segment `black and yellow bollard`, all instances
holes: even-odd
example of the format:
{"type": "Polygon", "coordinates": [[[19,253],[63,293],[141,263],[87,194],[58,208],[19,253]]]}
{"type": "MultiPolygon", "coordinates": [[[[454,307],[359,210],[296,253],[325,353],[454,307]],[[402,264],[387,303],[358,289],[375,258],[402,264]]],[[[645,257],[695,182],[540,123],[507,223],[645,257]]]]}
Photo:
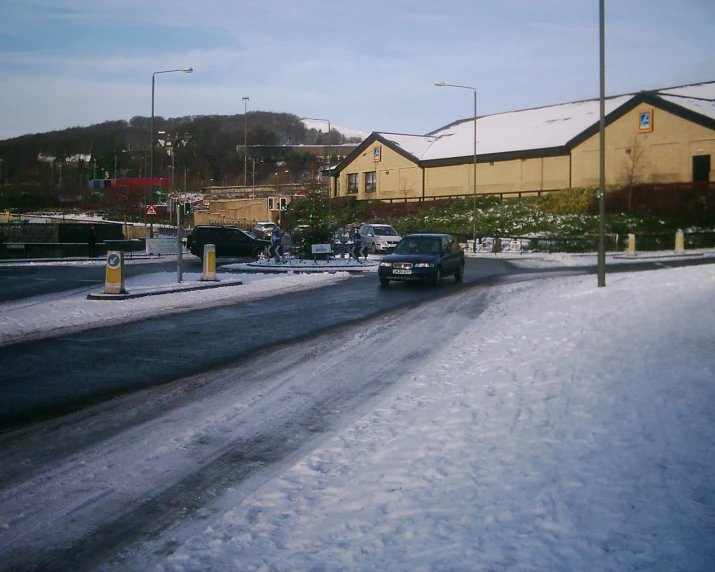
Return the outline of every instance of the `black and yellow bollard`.
{"type": "Polygon", "coordinates": [[[123,294],[126,292],[124,286],[124,260],[122,251],[108,251],[107,255],[104,294],[123,294]]]}
{"type": "Polygon", "coordinates": [[[204,245],[203,258],[203,269],[201,281],[217,281],[216,272],[216,264],[215,245],[211,244],[204,245]]]}

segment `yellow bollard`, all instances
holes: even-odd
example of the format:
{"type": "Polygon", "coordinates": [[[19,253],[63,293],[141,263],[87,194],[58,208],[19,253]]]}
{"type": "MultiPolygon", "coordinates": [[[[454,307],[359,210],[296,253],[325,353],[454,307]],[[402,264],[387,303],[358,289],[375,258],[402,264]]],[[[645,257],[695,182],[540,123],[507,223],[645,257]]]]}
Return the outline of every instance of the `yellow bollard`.
{"type": "Polygon", "coordinates": [[[628,237],[628,255],[631,256],[635,256],[636,252],[636,245],[635,234],[629,234],[628,237]]]}
{"type": "Polygon", "coordinates": [[[104,294],[121,294],[125,293],[124,284],[124,260],[122,251],[107,251],[107,257],[104,294]]]}
{"type": "Polygon", "coordinates": [[[685,250],[684,245],[684,234],[682,230],[677,230],[675,238],[675,254],[684,254],[685,250]]]}
{"type": "Polygon", "coordinates": [[[216,266],[215,245],[211,244],[204,245],[203,269],[201,281],[217,281],[216,272],[216,266]]]}

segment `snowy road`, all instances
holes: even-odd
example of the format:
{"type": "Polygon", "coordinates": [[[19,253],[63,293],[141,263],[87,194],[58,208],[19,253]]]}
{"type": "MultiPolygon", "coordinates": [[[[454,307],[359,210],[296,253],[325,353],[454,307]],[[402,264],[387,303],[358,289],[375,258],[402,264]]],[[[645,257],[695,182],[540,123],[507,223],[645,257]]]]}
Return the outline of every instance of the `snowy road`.
{"type": "Polygon", "coordinates": [[[145,390],[63,418],[0,434],[0,570],[194,571],[203,570],[402,570],[511,570],[544,571],[603,570],[698,571],[715,569],[715,303],[715,265],[610,275],[607,289],[596,288],[594,276],[572,276],[469,289],[357,324],[213,372],[180,379],[164,387],[145,390]]]}
{"type": "Polygon", "coordinates": [[[437,350],[457,336],[485,308],[485,291],[476,295],[458,296],[350,328],[313,341],[286,347],[277,354],[267,353],[237,367],[206,375],[198,375],[153,391],[139,393],[74,415],[70,418],[2,436],[2,480],[13,483],[0,491],[0,523],[4,529],[0,543],[1,569],[14,566],[47,570],[88,569],[121,547],[155,534],[187,517],[212,514],[207,504],[229,489],[242,496],[368,410],[386,389],[404,376],[414,374],[437,350]],[[415,332],[431,332],[423,340],[415,346],[415,332]],[[97,443],[89,448],[77,447],[80,442],[97,443]],[[74,452],[62,458],[64,450],[74,452]],[[39,472],[33,467],[45,463],[39,472]]]}

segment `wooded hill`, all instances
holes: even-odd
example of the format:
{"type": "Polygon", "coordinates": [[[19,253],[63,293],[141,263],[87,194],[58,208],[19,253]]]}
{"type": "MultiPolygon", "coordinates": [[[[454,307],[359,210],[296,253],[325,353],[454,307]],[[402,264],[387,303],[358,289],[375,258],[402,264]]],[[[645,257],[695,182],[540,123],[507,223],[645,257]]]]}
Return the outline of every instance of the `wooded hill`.
{"type": "MultiPolygon", "coordinates": [[[[279,166],[284,177],[296,180],[320,168],[325,162],[312,154],[293,150],[285,145],[335,145],[352,142],[335,129],[328,133],[307,128],[298,116],[286,113],[252,111],[245,115],[227,115],[191,116],[175,118],[154,117],[155,138],[172,141],[174,145],[174,167],[177,186],[183,187],[185,178],[189,189],[193,190],[210,184],[223,185],[244,184],[244,166],[248,166],[246,180],[251,184],[255,175],[256,184],[272,182],[279,166]],[[249,161],[244,161],[244,144],[247,139],[249,161]]],[[[64,200],[74,200],[87,193],[89,179],[136,177],[148,176],[150,117],[137,116],[128,121],[111,121],[88,126],[28,135],[0,141],[0,208],[50,206],[64,200]]],[[[171,177],[172,158],[157,145],[154,157],[154,177],[171,177]]]]}

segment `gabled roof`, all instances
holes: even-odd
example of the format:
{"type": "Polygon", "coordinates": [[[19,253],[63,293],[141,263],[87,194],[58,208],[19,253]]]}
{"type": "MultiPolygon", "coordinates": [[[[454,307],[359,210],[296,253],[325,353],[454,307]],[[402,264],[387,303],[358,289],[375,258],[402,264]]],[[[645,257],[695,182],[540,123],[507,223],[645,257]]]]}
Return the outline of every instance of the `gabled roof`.
{"type": "MultiPolygon", "coordinates": [[[[482,162],[521,157],[565,155],[574,147],[598,131],[600,115],[600,99],[588,100],[477,117],[477,161],[482,162]]],[[[473,160],[474,146],[474,118],[459,120],[425,135],[416,135],[375,132],[340,164],[337,171],[341,170],[374,141],[380,142],[421,166],[457,164],[473,160]]],[[[610,97],[605,100],[606,122],[611,123],[641,103],[657,106],[686,119],[715,130],[715,81],[610,97]]]]}

